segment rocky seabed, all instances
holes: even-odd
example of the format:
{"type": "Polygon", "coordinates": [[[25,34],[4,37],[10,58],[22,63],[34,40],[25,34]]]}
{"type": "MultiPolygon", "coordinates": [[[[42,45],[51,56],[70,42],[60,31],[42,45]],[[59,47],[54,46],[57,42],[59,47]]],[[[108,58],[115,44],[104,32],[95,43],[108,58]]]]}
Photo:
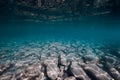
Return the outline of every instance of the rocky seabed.
{"type": "Polygon", "coordinates": [[[21,45],[15,44],[17,43],[11,44],[13,43],[8,44],[5,46],[1,46],[0,49],[0,80],[120,80],[120,60],[119,56],[115,56],[108,53],[103,52],[99,47],[100,46],[92,46],[87,44],[83,44],[79,42],[69,42],[65,43],[61,42],[29,42],[21,45]]]}

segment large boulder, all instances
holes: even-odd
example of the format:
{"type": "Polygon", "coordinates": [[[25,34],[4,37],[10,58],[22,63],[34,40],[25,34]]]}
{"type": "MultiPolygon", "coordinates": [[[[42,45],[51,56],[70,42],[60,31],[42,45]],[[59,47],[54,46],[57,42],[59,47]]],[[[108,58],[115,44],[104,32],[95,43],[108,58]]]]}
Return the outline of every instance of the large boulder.
{"type": "Polygon", "coordinates": [[[44,62],[46,69],[46,73],[48,78],[52,80],[56,80],[59,74],[59,69],[56,63],[52,60],[48,60],[44,62]]]}
{"type": "Polygon", "coordinates": [[[63,66],[67,66],[67,62],[66,55],[64,54],[60,54],[59,59],[59,64],[63,66]]]}
{"type": "Polygon", "coordinates": [[[100,68],[95,64],[88,64],[86,65],[85,65],[84,69],[89,75],[90,76],[94,79],[97,80],[114,80],[109,74],[100,68]]]}
{"type": "Polygon", "coordinates": [[[70,65],[70,71],[73,76],[78,79],[83,80],[90,80],[90,79],[84,71],[79,65],[78,62],[72,62],[70,65]]]}
{"type": "Polygon", "coordinates": [[[116,80],[120,80],[120,73],[114,68],[109,68],[109,72],[114,79],[116,80]]]}

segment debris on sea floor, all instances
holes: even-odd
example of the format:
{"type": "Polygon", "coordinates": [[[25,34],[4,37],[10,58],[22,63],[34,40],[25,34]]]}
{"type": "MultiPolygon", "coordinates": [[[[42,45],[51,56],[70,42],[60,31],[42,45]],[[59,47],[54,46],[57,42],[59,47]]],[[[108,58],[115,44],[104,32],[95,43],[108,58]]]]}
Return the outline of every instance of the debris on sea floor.
{"type": "Polygon", "coordinates": [[[120,80],[120,60],[119,56],[115,56],[111,54],[107,54],[99,48],[94,46],[94,47],[90,45],[76,42],[70,42],[66,43],[62,42],[37,42],[31,42],[27,43],[24,43],[20,45],[9,43],[8,46],[0,48],[0,80],[120,80]],[[12,48],[8,48],[11,46],[12,46],[12,48]]]}

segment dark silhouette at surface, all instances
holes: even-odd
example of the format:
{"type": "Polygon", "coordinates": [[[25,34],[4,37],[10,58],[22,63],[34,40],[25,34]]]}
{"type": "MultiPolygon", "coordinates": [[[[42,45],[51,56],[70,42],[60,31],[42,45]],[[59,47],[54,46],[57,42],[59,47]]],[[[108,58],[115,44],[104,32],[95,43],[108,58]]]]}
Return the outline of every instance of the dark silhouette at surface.
{"type": "Polygon", "coordinates": [[[78,16],[76,17],[82,16],[86,16],[103,15],[118,15],[119,17],[120,11],[120,1],[118,0],[5,0],[3,1],[4,0],[0,1],[0,16],[7,16],[9,17],[17,15],[15,16],[21,16],[33,18],[46,19],[58,19],[60,16],[61,18],[65,17],[78,16]]]}

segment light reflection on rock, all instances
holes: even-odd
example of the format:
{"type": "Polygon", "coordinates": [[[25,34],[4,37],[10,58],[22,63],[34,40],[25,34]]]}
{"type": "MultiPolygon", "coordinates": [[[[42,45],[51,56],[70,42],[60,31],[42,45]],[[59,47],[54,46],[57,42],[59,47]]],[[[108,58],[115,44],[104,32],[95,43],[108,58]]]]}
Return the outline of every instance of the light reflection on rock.
{"type": "Polygon", "coordinates": [[[93,80],[91,79],[98,80],[113,80],[113,77],[115,80],[119,80],[120,74],[120,64],[119,66],[120,61],[119,60],[120,58],[116,56],[106,54],[97,48],[96,50],[95,47],[89,47],[91,46],[87,44],[83,44],[79,42],[74,43],[70,42],[66,43],[60,42],[48,42],[44,43],[36,42],[29,43],[29,42],[17,46],[18,47],[8,48],[9,47],[18,45],[16,44],[14,45],[9,43],[9,45],[8,47],[0,48],[0,58],[1,62],[0,63],[0,79],[3,80],[46,80],[50,79],[51,80],[79,80],[77,79],[86,80],[93,80]],[[8,56],[6,52],[10,53],[8,54],[8,56]],[[98,55],[96,54],[99,53],[98,55]]]}

